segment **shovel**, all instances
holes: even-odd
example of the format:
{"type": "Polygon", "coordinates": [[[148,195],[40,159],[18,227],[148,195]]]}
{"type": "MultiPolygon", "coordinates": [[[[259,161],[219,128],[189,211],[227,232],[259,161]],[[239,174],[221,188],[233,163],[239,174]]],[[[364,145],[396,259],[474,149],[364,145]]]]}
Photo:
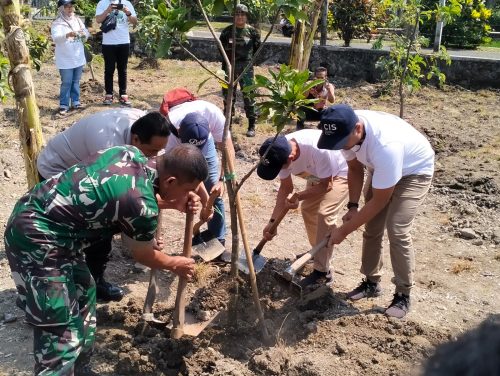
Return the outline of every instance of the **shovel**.
{"type": "MultiPolygon", "coordinates": [[[[267,258],[260,255],[263,248],[268,241],[267,239],[263,238],[261,240],[253,251],[252,256],[255,272],[256,274],[260,272],[264,267],[267,262],[267,258]]],[[[275,232],[278,226],[286,215],[288,213],[289,209],[285,207],[280,213],[270,228],[270,232],[273,233],[275,232]]],[[[246,274],[249,274],[248,264],[245,257],[241,257],[238,261],[238,269],[246,274]]],[[[297,197],[296,192],[290,197],[290,201],[294,201],[297,197]]]]}
{"type": "MultiPolygon", "coordinates": [[[[150,269],[150,279],[143,309],[142,319],[147,322],[151,324],[166,325],[166,322],[159,320],[155,318],[152,312],[152,308],[158,291],[157,278],[158,269],[150,269]]],[[[155,238],[158,239],[161,235],[162,226],[163,220],[163,210],[160,211],[158,218],[158,223],[155,238]]]]}
{"type": "Polygon", "coordinates": [[[289,285],[290,290],[291,290],[302,296],[302,286],[294,280],[294,278],[298,271],[302,269],[307,262],[313,258],[318,251],[327,245],[329,239],[329,235],[316,245],[308,252],[303,255],[293,263],[281,273],[277,271],[273,271],[273,275],[278,281],[283,282],[287,285],[289,285]]]}
{"type": "MultiPolygon", "coordinates": [[[[170,334],[171,338],[178,339],[185,335],[192,336],[196,336],[207,326],[213,321],[218,314],[218,312],[210,317],[208,320],[200,322],[195,316],[185,310],[185,297],[186,293],[187,279],[179,276],[179,281],[175,305],[175,308],[172,321],[172,326],[170,334]]],[[[184,238],[183,255],[185,257],[191,257],[191,244],[193,232],[193,214],[188,210],[187,212],[184,238]]]]}
{"type": "MultiPolygon", "coordinates": [[[[224,252],[225,248],[215,236],[208,229],[200,233],[200,227],[206,222],[201,219],[193,226],[193,232],[192,249],[193,255],[198,256],[206,262],[210,261],[216,258],[224,252]]],[[[205,210],[209,211],[213,208],[214,203],[218,196],[218,192],[215,191],[209,196],[205,210]]]]}

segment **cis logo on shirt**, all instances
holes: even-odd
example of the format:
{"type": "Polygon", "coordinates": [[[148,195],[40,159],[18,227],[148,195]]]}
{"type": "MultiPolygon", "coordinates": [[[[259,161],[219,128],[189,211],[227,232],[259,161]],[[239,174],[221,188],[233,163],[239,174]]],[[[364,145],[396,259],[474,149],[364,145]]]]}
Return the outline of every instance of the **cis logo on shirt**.
{"type": "Polygon", "coordinates": [[[323,123],[323,128],[325,135],[332,135],[336,133],[337,127],[335,123],[323,123]]]}

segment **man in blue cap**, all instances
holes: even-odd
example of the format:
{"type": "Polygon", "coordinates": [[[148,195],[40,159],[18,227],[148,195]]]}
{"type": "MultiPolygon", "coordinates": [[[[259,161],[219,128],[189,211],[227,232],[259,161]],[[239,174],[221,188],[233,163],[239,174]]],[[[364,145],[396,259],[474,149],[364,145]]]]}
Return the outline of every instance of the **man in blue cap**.
{"type": "MultiPolygon", "coordinates": [[[[223,178],[224,174],[222,168],[219,168],[219,163],[214,138],[211,133],[209,122],[205,116],[198,112],[187,113],[180,122],[177,121],[179,117],[175,116],[175,111],[169,112],[169,118],[174,119],[173,125],[178,124],[178,128],[172,134],[166,147],[166,153],[179,143],[188,143],[199,148],[206,160],[209,168],[209,174],[204,183],[205,192],[197,192],[200,196],[205,205],[209,192],[219,191],[219,196],[214,203],[214,208],[216,212],[211,218],[202,218],[208,221],[208,230],[225,246],[225,233],[226,235],[224,204],[222,197],[224,190],[223,178]],[[171,116],[173,112],[174,116],[171,116]]],[[[191,108],[195,102],[200,102],[196,101],[183,104],[191,108]]],[[[202,210],[202,215],[205,215],[206,210],[202,210]]]]}
{"type": "Polygon", "coordinates": [[[343,217],[344,223],[339,227],[332,226],[329,244],[339,244],[351,233],[364,224],[361,273],[366,277],[359,286],[346,295],[352,300],[378,296],[382,293],[380,285],[382,264],[382,240],[386,228],[390,245],[390,253],[394,276],[392,280],[396,287],[393,300],[385,312],[388,316],[402,318],[408,313],[410,306],[410,292],[414,284],[415,261],[411,235],[412,223],[429,189],[434,171],[434,151],[425,137],[408,123],[395,115],[382,112],[363,110],[355,111],[347,105],[334,105],[327,109],[323,115],[320,124],[322,135],[317,143],[320,149],[341,150],[347,161],[348,168],[349,201],[347,205],[348,212],[343,217]],[[365,165],[369,171],[365,189],[365,204],[358,212],[358,205],[363,185],[365,165]]]}
{"type": "MultiPolygon", "coordinates": [[[[322,131],[310,129],[289,134],[285,136],[278,136],[273,144],[274,137],[267,139],[259,149],[259,153],[262,157],[270,146],[269,151],[257,169],[258,176],[265,180],[272,180],[279,176],[280,184],[275,205],[270,220],[263,230],[263,237],[270,241],[277,233],[270,233],[270,228],[279,214],[285,208],[296,209],[301,201],[301,211],[310,244],[314,246],[323,240],[329,232],[332,225],[336,223],[338,213],[347,197],[347,167],[345,159],[339,151],[330,151],[318,149],[317,143],[322,131]],[[298,192],[292,197],[293,186],[292,175],[299,176],[307,181],[306,189],[298,192]]],[[[318,251],[314,258],[314,269],[312,273],[301,281],[302,287],[317,285],[322,282],[331,283],[332,279],[330,267],[333,246],[327,246],[318,251]]]]}

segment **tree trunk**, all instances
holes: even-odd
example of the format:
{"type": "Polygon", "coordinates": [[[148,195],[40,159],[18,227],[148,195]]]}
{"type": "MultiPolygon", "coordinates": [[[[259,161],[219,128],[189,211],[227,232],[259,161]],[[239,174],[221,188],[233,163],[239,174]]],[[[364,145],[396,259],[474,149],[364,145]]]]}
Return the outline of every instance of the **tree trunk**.
{"type": "Polygon", "coordinates": [[[318,23],[321,7],[324,0],[314,0],[306,11],[308,15],[308,26],[301,22],[296,23],[291,45],[289,65],[293,68],[299,70],[304,70],[308,68],[310,56],[318,23]]]}
{"type": "Polygon", "coordinates": [[[320,44],[321,46],[325,46],[327,44],[328,32],[327,22],[328,18],[328,8],[329,2],[328,0],[324,0],[321,13],[321,33],[320,44]]]}
{"type": "Polygon", "coordinates": [[[34,87],[32,79],[30,67],[29,54],[23,30],[19,27],[20,21],[20,6],[18,0],[0,0],[0,13],[6,35],[5,39],[5,43],[11,68],[10,74],[13,90],[15,94],[17,107],[19,112],[19,117],[20,141],[22,145],[28,184],[28,188],[32,188],[39,181],[36,165],[36,160],[42,147],[43,140],[40,121],[39,110],[36,101],[34,87]]]}

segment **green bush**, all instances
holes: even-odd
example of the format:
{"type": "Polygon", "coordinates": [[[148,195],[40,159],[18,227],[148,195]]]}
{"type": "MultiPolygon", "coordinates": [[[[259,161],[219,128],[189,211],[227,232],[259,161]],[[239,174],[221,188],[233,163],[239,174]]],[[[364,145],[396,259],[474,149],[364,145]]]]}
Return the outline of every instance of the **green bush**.
{"type": "MultiPolygon", "coordinates": [[[[483,0],[461,0],[462,10],[460,15],[455,17],[452,21],[444,26],[442,36],[442,44],[447,47],[466,48],[477,48],[480,44],[489,42],[491,40],[488,35],[491,28],[489,24],[489,20],[492,14],[491,10],[486,8],[483,0]]],[[[420,30],[422,34],[432,39],[434,38],[436,23],[435,19],[429,19],[424,22],[420,30]]],[[[430,8],[435,6],[436,1],[430,0],[424,0],[424,5],[430,8]]]]}
{"type": "Polygon", "coordinates": [[[494,31],[496,31],[500,32],[500,4],[499,4],[493,9],[492,10],[492,14],[489,20],[490,25],[494,31]]]}
{"type": "Polygon", "coordinates": [[[331,20],[331,24],[334,29],[338,31],[339,37],[343,40],[346,47],[349,47],[351,40],[355,38],[367,38],[370,34],[370,33],[375,15],[375,8],[371,1],[365,0],[334,0],[330,6],[330,9],[333,16],[331,20]]]}

